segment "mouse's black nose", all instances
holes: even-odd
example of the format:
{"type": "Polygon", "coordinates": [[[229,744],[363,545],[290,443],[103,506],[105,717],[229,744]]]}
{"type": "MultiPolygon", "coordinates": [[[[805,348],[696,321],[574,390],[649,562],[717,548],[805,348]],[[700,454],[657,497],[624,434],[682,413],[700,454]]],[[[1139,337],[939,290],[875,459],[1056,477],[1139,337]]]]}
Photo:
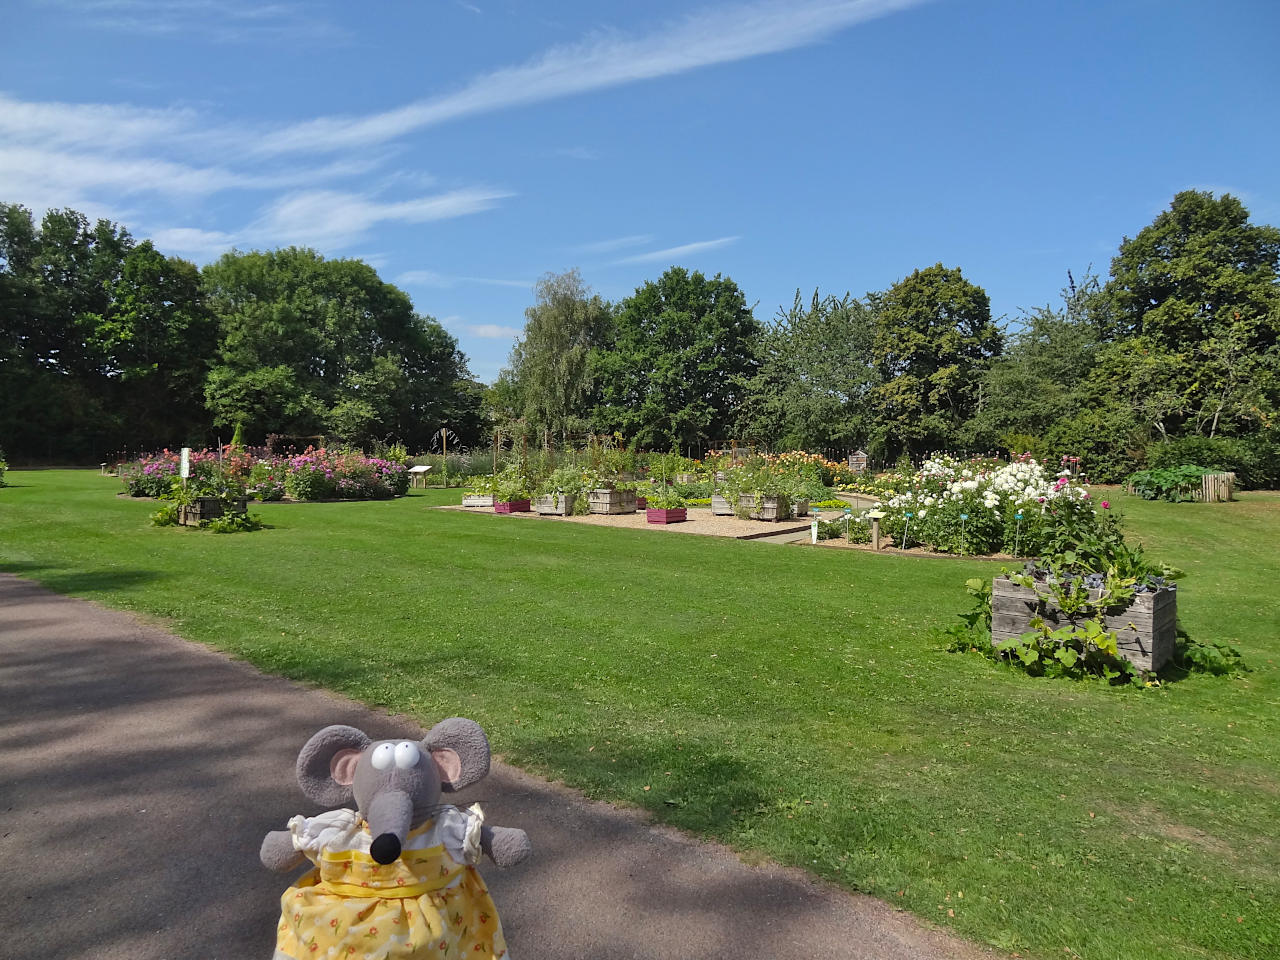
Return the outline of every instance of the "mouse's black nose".
{"type": "Polygon", "coordinates": [[[392,833],[384,833],[375,838],[372,842],[370,848],[370,854],[377,863],[385,865],[390,863],[397,859],[401,852],[401,844],[398,838],[392,833]]]}

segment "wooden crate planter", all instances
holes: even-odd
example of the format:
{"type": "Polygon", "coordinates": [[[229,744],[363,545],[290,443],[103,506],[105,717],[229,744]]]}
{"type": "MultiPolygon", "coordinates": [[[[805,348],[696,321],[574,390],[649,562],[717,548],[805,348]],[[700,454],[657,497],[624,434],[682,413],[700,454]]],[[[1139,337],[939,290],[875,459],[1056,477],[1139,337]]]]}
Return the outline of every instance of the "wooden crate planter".
{"type": "Polygon", "coordinates": [[[496,501],[494,504],[494,512],[500,514],[508,514],[520,512],[530,512],[531,506],[530,500],[524,499],[525,500],[507,501],[496,501]]]}
{"type": "Polygon", "coordinates": [[[753,494],[745,494],[740,497],[740,508],[752,519],[771,521],[787,520],[791,515],[791,502],[787,496],[766,496],[759,498],[759,505],[757,509],[757,497],[753,494]]]}
{"type": "Polygon", "coordinates": [[[675,482],[681,484],[694,484],[700,482],[700,478],[697,474],[685,473],[677,473],[674,478],[675,482]]]}
{"type": "Polygon", "coordinates": [[[647,497],[637,494],[636,497],[636,506],[637,510],[642,510],[647,509],[647,497]]]}
{"type": "Polygon", "coordinates": [[[667,524],[687,521],[687,508],[646,508],[646,522],[654,524],[667,524]]]}
{"type": "MultiPolygon", "coordinates": [[[[1104,628],[1116,632],[1119,654],[1143,671],[1157,671],[1173,656],[1176,640],[1176,590],[1164,588],[1155,591],[1138,594],[1127,607],[1110,609],[1105,612],[1104,628]]],[[[1029,631],[1032,616],[1041,615],[1052,629],[1074,622],[1061,613],[1053,599],[1001,576],[994,579],[992,595],[992,642],[1005,641],[1029,631]]],[[[1100,591],[1091,590],[1091,596],[1096,597],[1100,591]]]]}
{"type": "Polygon", "coordinates": [[[734,514],[734,510],[727,499],[719,493],[713,493],[711,500],[711,506],[712,514],[716,516],[729,516],[734,514]]]}
{"type": "Polygon", "coordinates": [[[636,491],[599,488],[588,492],[589,512],[593,514],[621,514],[634,513],[636,509],[636,491]]]}
{"type": "Polygon", "coordinates": [[[537,497],[534,502],[534,509],[540,515],[571,516],[576,500],[576,494],[560,494],[537,497]]]}
{"type": "Polygon", "coordinates": [[[810,513],[810,501],[806,499],[798,499],[792,503],[793,516],[798,517],[808,517],[810,513]]]}
{"type": "MultiPolygon", "coordinates": [[[[222,501],[216,497],[198,497],[189,505],[180,505],[178,521],[181,525],[198,526],[201,521],[221,517],[224,513],[222,501]]],[[[247,510],[247,498],[241,498],[232,505],[229,512],[233,514],[245,514],[247,510]]]]}
{"type": "Polygon", "coordinates": [[[482,507],[486,508],[494,506],[494,500],[492,495],[474,494],[464,495],[461,506],[473,508],[482,507]]]}

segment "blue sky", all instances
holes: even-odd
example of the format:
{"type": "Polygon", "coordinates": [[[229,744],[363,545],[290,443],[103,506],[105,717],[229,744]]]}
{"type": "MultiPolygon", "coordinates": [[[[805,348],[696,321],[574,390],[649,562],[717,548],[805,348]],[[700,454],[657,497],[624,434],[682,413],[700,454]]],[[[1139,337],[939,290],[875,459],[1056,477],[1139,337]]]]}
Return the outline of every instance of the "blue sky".
{"type": "Polygon", "coordinates": [[[1141,229],[1183,188],[1229,191],[1244,200],[1256,222],[1280,223],[1279,4],[1271,0],[868,0],[690,4],[471,0],[255,3],[250,0],[6,0],[0,80],[0,200],[77,209],[118,220],[165,251],[204,263],[226,250],[307,244],[328,256],[362,257],[456,335],[478,378],[491,381],[505,360],[539,274],[574,267],[604,297],[620,299],[673,264],[732,277],[766,320],[799,289],[838,293],[883,289],[917,268],[941,261],[987,289],[997,315],[1055,300],[1069,270],[1106,269],[1120,239],[1141,229]]]}

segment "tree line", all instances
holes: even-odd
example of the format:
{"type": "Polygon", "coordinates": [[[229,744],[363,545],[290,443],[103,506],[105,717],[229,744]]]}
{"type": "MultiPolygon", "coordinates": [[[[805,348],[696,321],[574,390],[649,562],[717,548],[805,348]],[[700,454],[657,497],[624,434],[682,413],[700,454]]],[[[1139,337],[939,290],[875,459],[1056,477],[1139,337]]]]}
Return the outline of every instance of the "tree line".
{"type": "Polygon", "coordinates": [[[360,260],[326,259],[310,249],[231,252],[202,269],[135,240],[118,224],[51,209],[38,224],[24,206],[0,204],[0,444],[14,461],[83,462],[123,451],[208,443],[240,427],[246,440],[402,441],[412,450],[428,450],[439,427],[448,426],[462,446],[482,442],[492,428],[537,440],[613,433],[642,448],[695,451],[733,439],[779,448],[864,449],[879,459],[937,449],[1004,449],[1083,456],[1095,480],[1115,479],[1145,460],[1153,447],[1235,452],[1280,463],[1275,416],[1280,405],[1280,229],[1251,223],[1245,206],[1231,196],[1188,190],[1116,252],[1107,277],[1069,275],[1059,303],[1032,309],[1010,324],[992,317],[988,294],[955,267],[925,266],[879,293],[801,296],[762,323],[733,279],[673,267],[615,305],[593,293],[576,270],[542,277],[506,367],[489,389],[475,381],[454,338],[360,260]]]}
{"type": "Polygon", "coordinates": [[[261,443],[273,434],[301,444],[324,438],[362,445],[376,439],[396,439],[423,450],[442,423],[472,442],[485,432],[480,415],[484,386],[473,379],[455,339],[434,319],[416,313],[408,296],[359,260],[328,260],[311,250],[295,248],[246,253],[232,251],[204,268],[158,251],[150,241],[135,242],[126,229],[102,219],[93,224],[75,210],[49,210],[38,224],[26,207],[0,204],[0,446],[17,462],[77,462],[172,445],[203,446],[240,428],[247,441],[261,443]]]}
{"type": "Polygon", "coordinates": [[[1266,461],[1272,484],[1280,470],[1280,284],[1280,229],[1251,223],[1243,203],[1231,196],[1186,190],[1136,236],[1122,240],[1107,277],[1068,275],[1060,302],[1030,310],[1009,324],[992,318],[988,294],[956,268],[940,264],[916,270],[886,290],[859,297],[801,293],[770,322],[758,322],[734,281],[674,267],[614,305],[593,294],[576,270],[542,277],[509,362],[486,397],[487,413],[510,433],[570,437],[588,432],[616,433],[644,448],[695,450],[733,439],[775,447],[820,450],[863,448],[881,459],[939,449],[1031,451],[1041,457],[1082,456],[1096,481],[1116,480],[1146,460],[1155,447],[1172,458],[1266,461]]]}

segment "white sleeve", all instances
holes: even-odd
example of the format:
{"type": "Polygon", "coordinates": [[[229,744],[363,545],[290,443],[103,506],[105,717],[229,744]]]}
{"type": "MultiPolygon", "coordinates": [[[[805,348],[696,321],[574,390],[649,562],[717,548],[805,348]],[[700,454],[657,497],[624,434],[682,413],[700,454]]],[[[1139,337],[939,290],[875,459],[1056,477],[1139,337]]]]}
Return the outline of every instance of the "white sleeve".
{"type": "Polygon", "coordinates": [[[481,835],[484,819],[484,814],[479,804],[473,804],[464,811],[452,806],[439,816],[438,835],[449,854],[456,862],[466,864],[477,864],[481,856],[481,835]]]}
{"type": "Polygon", "coordinates": [[[293,847],[314,861],[324,849],[336,850],[349,849],[353,833],[358,830],[359,818],[354,810],[341,809],[320,814],[310,818],[299,815],[289,819],[288,828],[292,835],[293,847]]]}

